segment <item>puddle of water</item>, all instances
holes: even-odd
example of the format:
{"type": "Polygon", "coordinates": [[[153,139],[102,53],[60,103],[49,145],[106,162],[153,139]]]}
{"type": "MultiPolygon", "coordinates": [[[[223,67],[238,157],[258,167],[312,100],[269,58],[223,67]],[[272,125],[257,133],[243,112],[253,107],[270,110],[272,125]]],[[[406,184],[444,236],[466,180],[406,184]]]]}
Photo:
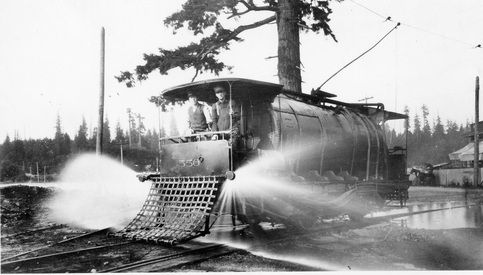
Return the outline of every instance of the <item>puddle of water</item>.
{"type": "Polygon", "coordinates": [[[436,204],[410,207],[408,210],[409,213],[414,212],[427,211],[445,208],[451,208],[449,209],[424,213],[392,219],[392,222],[399,224],[404,227],[419,229],[443,229],[466,228],[483,228],[483,205],[475,205],[466,207],[452,208],[450,203],[442,204],[436,204]]]}

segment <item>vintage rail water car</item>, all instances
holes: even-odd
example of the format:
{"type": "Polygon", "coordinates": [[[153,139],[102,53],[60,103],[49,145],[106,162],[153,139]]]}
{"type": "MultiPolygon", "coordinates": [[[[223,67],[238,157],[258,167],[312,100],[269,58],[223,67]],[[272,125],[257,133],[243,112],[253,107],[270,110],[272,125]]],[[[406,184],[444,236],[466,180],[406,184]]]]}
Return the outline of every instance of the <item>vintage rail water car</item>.
{"type": "Polygon", "coordinates": [[[152,181],[152,187],[144,206],[135,219],[126,228],[115,234],[124,237],[172,244],[188,240],[209,233],[209,229],[222,210],[216,208],[220,193],[227,181],[235,178],[239,169],[248,163],[253,162],[261,155],[272,152],[281,157],[282,169],[273,169],[266,175],[289,184],[308,187],[305,194],[293,196],[273,191],[270,198],[244,196],[235,200],[230,211],[234,220],[257,222],[265,218],[295,221],[304,226],[313,224],[324,213],[347,213],[354,217],[364,215],[374,207],[384,205],[387,201],[398,200],[402,205],[406,202],[409,184],[406,172],[405,148],[387,148],[384,135],[384,122],[393,119],[405,119],[404,115],[385,110],[383,104],[352,104],[334,100],[335,95],[321,91],[313,91],[310,95],[285,90],[282,85],[240,78],[220,78],[181,85],[163,91],[160,98],[166,102],[182,102],[188,100],[188,93],[196,93],[201,101],[212,105],[216,100],[213,88],[217,86],[224,87],[229,97],[234,100],[240,116],[239,120],[232,122],[232,129],[224,131],[181,134],[174,136],[164,136],[160,138],[160,160],[159,171],[138,175],[141,181],[152,181]],[[267,201],[279,200],[291,207],[277,206],[272,210],[267,201]],[[237,135],[232,133],[236,123],[237,135]]]}

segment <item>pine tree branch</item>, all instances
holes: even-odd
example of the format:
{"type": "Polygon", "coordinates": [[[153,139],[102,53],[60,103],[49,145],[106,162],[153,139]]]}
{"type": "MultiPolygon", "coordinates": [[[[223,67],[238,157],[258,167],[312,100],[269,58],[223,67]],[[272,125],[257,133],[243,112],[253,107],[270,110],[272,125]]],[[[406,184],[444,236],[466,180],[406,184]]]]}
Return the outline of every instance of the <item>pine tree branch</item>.
{"type": "Polygon", "coordinates": [[[238,2],[242,4],[248,9],[240,13],[233,14],[233,15],[228,18],[230,18],[234,16],[237,16],[245,14],[251,11],[272,11],[277,12],[278,10],[278,8],[274,6],[257,6],[251,1],[247,2],[247,1],[242,0],[238,2]]]}
{"type": "Polygon", "coordinates": [[[236,28],[236,29],[232,31],[232,35],[229,36],[231,37],[235,37],[242,32],[247,30],[256,28],[269,23],[276,20],[276,15],[274,15],[267,18],[256,22],[252,24],[247,25],[243,25],[236,28]]]}

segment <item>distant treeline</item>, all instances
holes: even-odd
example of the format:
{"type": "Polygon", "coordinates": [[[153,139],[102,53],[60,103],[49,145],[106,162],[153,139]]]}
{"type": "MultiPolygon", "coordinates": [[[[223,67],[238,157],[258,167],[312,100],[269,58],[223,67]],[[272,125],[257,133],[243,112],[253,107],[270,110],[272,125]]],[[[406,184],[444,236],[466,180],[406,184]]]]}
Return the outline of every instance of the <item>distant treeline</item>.
{"type": "MultiPolygon", "coordinates": [[[[56,122],[55,138],[20,140],[17,133],[12,140],[8,135],[0,148],[0,182],[29,180],[27,173],[36,175],[39,168],[39,174],[57,175],[62,170],[69,159],[81,153],[88,152],[95,152],[96,142],[96,128],[92,129],[92,133],[88,135],[88,128],[84,118],[73,140],[68,134],[61,131],[61,121],[59,116],[56,122]]],[[[448,154],[461,148],[467,144],[468,140],[463,138],[463,134],[469,132],[470,126],[469,122],[464,126],[448,120],[444,126],[439,116],[430,126],[428,119],[429,111],[425,105],[421,106],[422,114],[422,121],[417,112],[411,119],[408,107],[405,108],[405,113],[410,119],[406,120],[404,127],[407,131],[399,133],[390,128],[390,123],[386,123],[385,128],[388,147],[400,146],[405,148],[407,139],[408,157],[408,167],[427,163],[436,164],[450,161],[448,154]]],[[[134,114],[128,108],[129,120],[129,131],[124,131],[118,122],[114,131],[115,136],[111,139],[109,120],[104,121],[103,132],[103,154],[121,160],[121,145],[124,164],[137,171],[154,170],[158,156],[158,133],[154,130],[145,130],[141,116],[134,114]]],[[[164,129],[160,130],[164,133],[164,129]]]]}
{"type": "MultiPolygon", "coordinates": [[[[17,133],[12,139],[7,135],[0,148],[0,182],[20,182],[27,181],[38,173],[42,180],[45,172],[47,179],[54,180],[65,166],[69,159],[83,153],[96,153],[96,130],[94,128],[89,138],[87,125],[84,118],[77,133],[73,139],[66,133],[62,132],[61,121],[59,116],[56,122],[54,138],[20,140],[17,133]]],[[[131,132],[123,131],[118,123],[115,130],[115,137],[111,139],[109,121],[105,120],[103,127],[103,147],[102,154],[117,159],[121,162],[121,146],[123,163],[136,171],[155,170],[158,153],[158,133],[154,130],[145,131],[142,126],[131,124],[131,132]]]]}
{"type": "Polygon", "coordinates": [[[422,113],[422,118],[416,112],[412,117],[407,106],[405,107],[404,112],[409,118],[404,123],[404,129],[407,129],[407,136],[405,130],[401,133],[396,133],[395,129],[390,129],[389,123],[386,124],[386,134],[388,147],[400,146],[405,147],[407,137],[407,155],[408,153],[407,163],[408,167],[426,164],[437,164],[449,162],[449,154],[460,149],[470,142],[464,135],[470,131],[470,122],[466,122],[465,126],[459,125],[455,122],[451,120],[447,120],[444,126],[439,115],[436,118],[430,126],[428,119],[429,111],[426,105],[422,105],[420,109],[422,113]]]}

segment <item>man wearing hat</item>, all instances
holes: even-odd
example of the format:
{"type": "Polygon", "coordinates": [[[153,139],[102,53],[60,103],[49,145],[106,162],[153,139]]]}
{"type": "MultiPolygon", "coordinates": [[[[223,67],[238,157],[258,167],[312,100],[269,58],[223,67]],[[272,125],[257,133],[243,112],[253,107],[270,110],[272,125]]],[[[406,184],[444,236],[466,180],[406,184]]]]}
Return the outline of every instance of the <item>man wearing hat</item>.
{"type": "Polygon", "coordinates": [[[209,124],[211,124],[211,120],[209,111],[207,106],[198,102],[198,97],[194,92],[189,92],[188,95],[190,105],[188,108],[188,115],[189,119],[188,123],[191,133],[203,132],[209,130],[209,124]]]}
{"type": "Polygon", "coordinates": [[[212,112],[211,116],[213,120],[212,131],[222,131],[229,130],[232,125],[232,137],[234,141],[237,138],[239,130],[238,122],[240,118],[240,114],[239,109],[234,100],[227,99],[225,89],[221,86],[216,86],[214,89],[218,101],[212,105],[212,112]],[[234,120],[230,124],[230,116],[234,120]]]}

